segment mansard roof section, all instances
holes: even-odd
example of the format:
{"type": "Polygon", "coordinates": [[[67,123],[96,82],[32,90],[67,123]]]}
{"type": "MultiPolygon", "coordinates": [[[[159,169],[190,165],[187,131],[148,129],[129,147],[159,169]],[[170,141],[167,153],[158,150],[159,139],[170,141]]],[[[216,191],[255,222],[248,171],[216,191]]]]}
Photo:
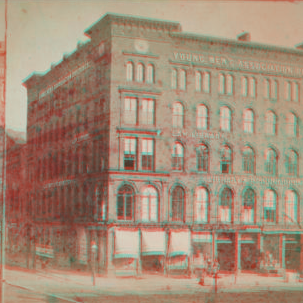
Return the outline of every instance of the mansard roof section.
{"type": "Polygon", "coordinates": [[[248,41],[241,41],[233,39],[219,37],[202,35],[194,33],[184,32],[178,32],[180,33],[175,32],[170,34],[171,37],[176,39],[191,40],[198,42],[217,43],[226,46],[231,46],[263,50],[268,51],[272,51],[282,53],[286,53],[296,55],[303,56],[303,51],[299,49],[292,48],[272,45],[254,42],[248,41]]]}
{"type": "Polygon", "coordinates": [[[103,16],[91,26],[85,30],[85,34],[90,37],[96,32],[97,32],[102,28],[109,24],[127,25],[140,26],[144,26],[151,27],[156,29],[160,28],[167,31],[172,32],[179,32],[182,30],[179,22],[175,22],[166,20],[149,18],[130,15],[108,13],[103,16]]]}
{"type": "Polygon", "coordinates": [[[23,80],[23,85],[27,88],[33,87],[39,85],[43,85],[48,83],[48,81],[54,79],[62,73],[67,72],[81,64],[87,60],[90,60],[92,52],[91,49],[91,41],[84,42],[79,42],[76,49],[69,54],[65,53],[60,61],[56,63],[52,63],[49,69],[44,72],[34,72],[27,77],[27,78],[23,80]]]}

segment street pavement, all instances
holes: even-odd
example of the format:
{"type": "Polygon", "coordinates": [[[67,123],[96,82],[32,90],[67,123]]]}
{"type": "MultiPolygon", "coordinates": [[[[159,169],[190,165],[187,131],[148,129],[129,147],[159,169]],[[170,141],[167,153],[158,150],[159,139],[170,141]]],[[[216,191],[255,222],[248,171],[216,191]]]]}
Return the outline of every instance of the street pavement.
{"type": "Polygon", "coordinates": [[[296,297],[299,292],[298,299],[302,298],[302,301],[298,301],[293,297],[285,302],[303,302],[303,284],[295,279],[290,279],[287,283],[284,278],[278,277],[268,277],[255,274],[248,274],[240,273],[236,277],[232,274],[219,274],[218,285],[218,294],[214,296],[214,280],[210,277],[205,278],[205,286],[199,285],[197,279],[193,278],[156,275],[143,275],[139,277],[113,277],[97,276],[95,287],[91,275],[88,273],[52,270],[51,269],[34,271],[20,268],[7,268],[5,275],[6,284],[5,291],[6,303],[13,302],[121,302],[155,302],[155,297],[157,302],[220,302],[220,298],[228,300],[229,297],[232,302],[241,302],[238,297],[241,293],[241,298],[248,297],[246,302],[262,302],[262,298],[266,297],[270,293],[274,294],[279,293],[280,295],[269,297],[266,302],[281,302],[277,300],[288,296],[283,294],[290,294],[296,297]],[[250,300],[252,293],[254,298],[260,297],[258,301],[250,300]]]}

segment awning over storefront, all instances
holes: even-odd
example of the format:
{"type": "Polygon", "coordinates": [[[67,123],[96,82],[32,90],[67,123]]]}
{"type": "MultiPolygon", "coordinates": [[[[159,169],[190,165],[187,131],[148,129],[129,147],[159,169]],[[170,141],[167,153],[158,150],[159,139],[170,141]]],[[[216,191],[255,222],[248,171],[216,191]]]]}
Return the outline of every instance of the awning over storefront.
{"type": "Polygon", "coordinates": [[[139,234],[138,230],[115,230],[115,258],[138,258],[139,254],[139,234]]]}
{"type": "Polygon", "coordinates": [[[165,231],[148,231],[142,230],[142,255],[165,255],[166,251],[165,231]]]}
{"type": "Polygon", "coordinates": [[[191,245],[190,240],[190,231],[171,231],[170,235],[169,244],[169,256],[188,255],[190,254],[190,249],[191,245]]]}
{"type": "Polygon", "coordinates": [[[200,243],[211,243],[212,241],[212,234],[209,232],[196,232],[198,233],[193,233],[192,238],[193,242],[200,243]]]}

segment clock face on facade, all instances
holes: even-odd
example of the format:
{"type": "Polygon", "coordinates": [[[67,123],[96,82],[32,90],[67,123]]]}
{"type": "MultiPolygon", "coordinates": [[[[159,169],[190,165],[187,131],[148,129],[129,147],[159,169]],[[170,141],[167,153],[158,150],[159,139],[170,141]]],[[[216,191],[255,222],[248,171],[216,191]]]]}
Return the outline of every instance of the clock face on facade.
{"type": "Polygon", "coordinates": [[[146,53],[148,51],[149,47],[148,42],[144,40],[135,40],[135,47],[136,51],[143,53],[146,53]]]}

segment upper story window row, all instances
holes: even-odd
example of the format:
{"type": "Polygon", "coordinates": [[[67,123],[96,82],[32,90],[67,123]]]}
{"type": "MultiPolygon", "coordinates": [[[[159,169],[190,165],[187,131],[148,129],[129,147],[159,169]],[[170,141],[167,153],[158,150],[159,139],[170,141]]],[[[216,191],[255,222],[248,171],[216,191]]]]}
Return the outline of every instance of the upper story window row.
{"type": "MultiPolygon", "coordinates": [[[[218,74],[218,93],[221,95],[227,95],[231,96],[235,94],[235,87],[236,76],[227,72],[223,72],[218,74]]],[[[197,70],[195,73],[195,92],[211,93],[212,81],[211,73],[208,71],[203,71],[197,70]]],[[[241,94],[242,97],[257,98],[257,86],[258,84],[256,78],[252,76],[241,76],[240,82],[241,94]]],[[[188,73],[185,69],[179,68],[173,68],[171,74],[171,89],[186,90],[188,83],[188,73]]],[[[263,82],[263,87],[264,91],[263,96],[266,99],[277,100],[279,97],[279,83],[277,79],[271,78],[265,78],[263,82]]],[[[284,82],[284,100],[288,101],[299,102],[299,85],[296,81],[286,80],[284,82]]]]}
{"type": "Polygon", "coordinates": [[[155,69],[153,63],[149,63],[146,65],[143,64],[145,63],[139,62],[135,65],[132,61],[128,61],[126,65],[126,80],[129,82],[135,81],[139,83],[144,83],[142,82],[149,83],[154,83],[155,81],[155,69]]]}
{"type": "MultiPolygon", "coordinates": [[[[208,107],[203,104],[199,104],[196,109],[196,128],[200,130],[209,130],[209,122],[210,120],[208,107]]],[[[233,117],[231,109],[227,106],[221,106],[220,109],[220,131],[227,132],[231,132],[233,123],[233,117]]],[[[247,108],[243,110],[243,116],[242,120],[243,128],[244,133],[248,133],[252,134],[256,132],[256,121],[254,112],[251,108],[247,108]]],[[[278,127],[277,118],[276,114],[271,110],[267,110],[264,116],[264,128],[265,134],[270,135],[276,135],[278,127]]],[[[172,114],[172,124],[173,128],[184,128],[185,117],[183,105],[179,102],[175,102],[173,105],[172,114]]],[[[296,137],[298,134],[298,119],[296,115],[292,112],[288,112],[285,118],[286,134],[291,137],[296,137]]]]}

